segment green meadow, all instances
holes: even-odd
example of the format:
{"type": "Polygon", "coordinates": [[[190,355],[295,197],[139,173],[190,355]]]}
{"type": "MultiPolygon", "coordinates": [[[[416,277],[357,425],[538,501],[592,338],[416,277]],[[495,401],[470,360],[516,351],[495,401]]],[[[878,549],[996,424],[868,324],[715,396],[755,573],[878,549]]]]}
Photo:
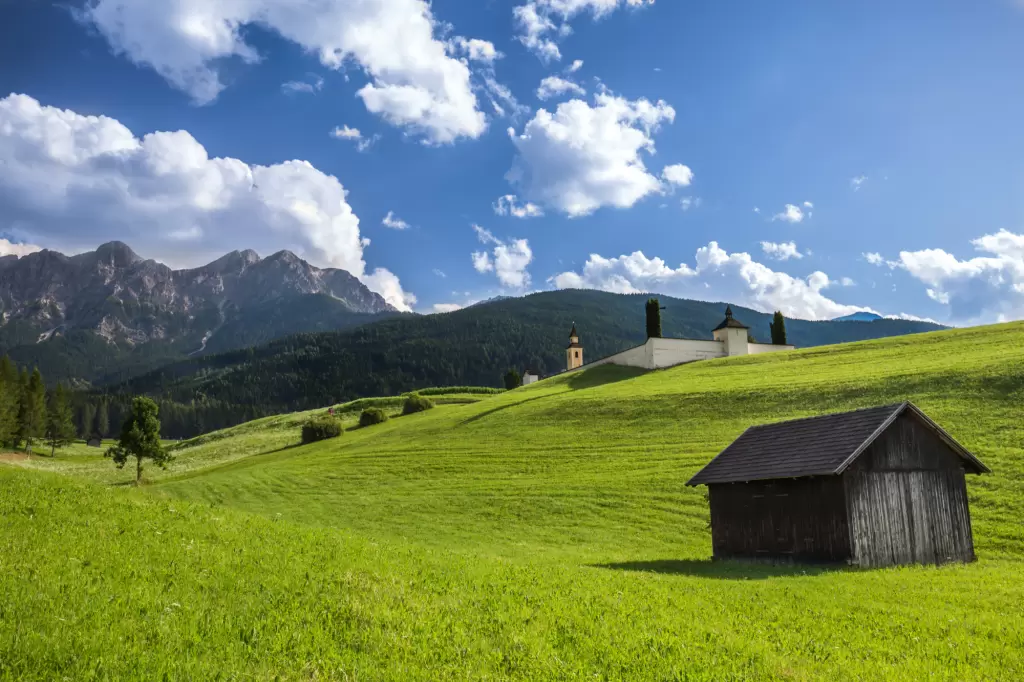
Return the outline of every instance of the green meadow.
{"type": "Polygon", "coordinates": [[[66,679],[497,680],[1020,680],[1024,669],[1024,324],[1015,323],[694,364],[648,373],[603,366],[501,394],[445,393],[432,411],[402,417],[397,398],[336,407],[349,429],[338,439],[301,447],[298,428],[309,413],[267,418],[171,446],[177,459],[165,470],[147,468],[141,490],[124,485],[134,478],[86,446],[0,465],[0,680],[66,679]],[[906,400],[912,400],[991,467],[993,474],[967,479],[978,561],[972,564],[875,570],[712,562],[704,490],[684,487],[688,478],[751,424],[906,400]],[[356,429],[359,406],[380,405],[395,415],[385,424],[356,429]]]}

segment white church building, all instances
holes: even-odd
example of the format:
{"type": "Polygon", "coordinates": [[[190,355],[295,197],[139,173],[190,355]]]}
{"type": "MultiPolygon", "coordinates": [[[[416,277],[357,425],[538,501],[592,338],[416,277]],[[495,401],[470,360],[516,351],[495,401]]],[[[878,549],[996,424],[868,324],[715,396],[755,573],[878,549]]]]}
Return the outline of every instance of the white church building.
{"type": "Polygon", "coordinates": [[[793,350],[795,346],[753,343],[749,342],[749,328],[734,317],[730,306],[726,308],[724,321],[712,331],[713,339],[707,340],[663,338],[649,338],[645,343],[585,365],[583,361],[583,349],[574,323],[570,336],[570,341],[567,351],[567,372],[582,367],[588,368],[606,364],[636,367],[647,369],[659,369],[701,360],[793,350]]]}

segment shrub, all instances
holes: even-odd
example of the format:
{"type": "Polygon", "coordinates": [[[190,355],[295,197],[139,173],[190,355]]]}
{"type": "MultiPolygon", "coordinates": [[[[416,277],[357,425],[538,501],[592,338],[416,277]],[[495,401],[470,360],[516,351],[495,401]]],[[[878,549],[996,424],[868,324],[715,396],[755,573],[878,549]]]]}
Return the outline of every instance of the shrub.
{"type": "Polygon", "coordinates": [[[407,415],[428,410],[434,408],[434,403],[429,399],[418,394],[413,393],[407,397],[403,406],[403,415],[407,415]]]}
{"type": "Polygon", "coordinates": [[[366,427],[382,423],[388,420],[388,416],[383,409],[376,407],[371,407],[362,411],[359,421],[359,427],[366,427]]]}
{"type": "Polygon", "coordinates": [[[303,444],[316,442],[340,436],[343,430],[340,420],[329,416],[319,416],[311,419],[302,425],[302,442],[303,444]]]}

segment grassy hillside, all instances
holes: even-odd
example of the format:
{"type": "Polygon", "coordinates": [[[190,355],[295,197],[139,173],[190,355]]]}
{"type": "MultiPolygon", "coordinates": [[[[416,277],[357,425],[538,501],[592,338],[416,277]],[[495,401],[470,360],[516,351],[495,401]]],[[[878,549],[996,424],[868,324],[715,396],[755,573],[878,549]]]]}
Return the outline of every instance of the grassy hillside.
{"type": "MultiPolygon", "coordinates": [[[[1024,679],[1024,324],[1009,324],[752,357],[710,361],[644,374],[611,366],[574,374],[468,404],[452,405],[347,433],[335,441],[297,448],[297,417],[262,420],[180,448],[174,466],[143,491],[101,488],[36,472],[0,468],[0,593],[13,596],[0,605],[0,679],[118,677],[190,679],[213,676],[297,679],[1007,679],[1024,679]],[[690,475],[750,424],[896,401],[910,398],[990,466],[994,474],[967,480],[979,561],[968,566],[914,567],[873,571],[712,563],[704,494],[683,485],[690,475]]],[[[81,478],[101,476],[99,469],[81,467],[81,478]]]]}

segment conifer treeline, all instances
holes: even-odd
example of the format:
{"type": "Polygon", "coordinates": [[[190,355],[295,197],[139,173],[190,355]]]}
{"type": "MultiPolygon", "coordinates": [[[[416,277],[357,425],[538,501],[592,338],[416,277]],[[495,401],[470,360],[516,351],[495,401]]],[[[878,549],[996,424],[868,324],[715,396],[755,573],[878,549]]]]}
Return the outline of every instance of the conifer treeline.
{"type": "MultiPolygon", "coordinates": [[[[40,370],[19,369],[5,355],[0,361],[0,447],[12,450],[28,450],[33,446],[48,446],[51,453],[78,438],[84,440],[115,438],[120,426],[130,411],[132,396],[70,393],[60,383],[48,392],[40,370]]],[[[269,414],[265,409],[229,404],[214,400],[193,401],[187,404],[157,399],[163,437],[171,439],[188,438],[211,431],[224,428],[269,414]]]]}

